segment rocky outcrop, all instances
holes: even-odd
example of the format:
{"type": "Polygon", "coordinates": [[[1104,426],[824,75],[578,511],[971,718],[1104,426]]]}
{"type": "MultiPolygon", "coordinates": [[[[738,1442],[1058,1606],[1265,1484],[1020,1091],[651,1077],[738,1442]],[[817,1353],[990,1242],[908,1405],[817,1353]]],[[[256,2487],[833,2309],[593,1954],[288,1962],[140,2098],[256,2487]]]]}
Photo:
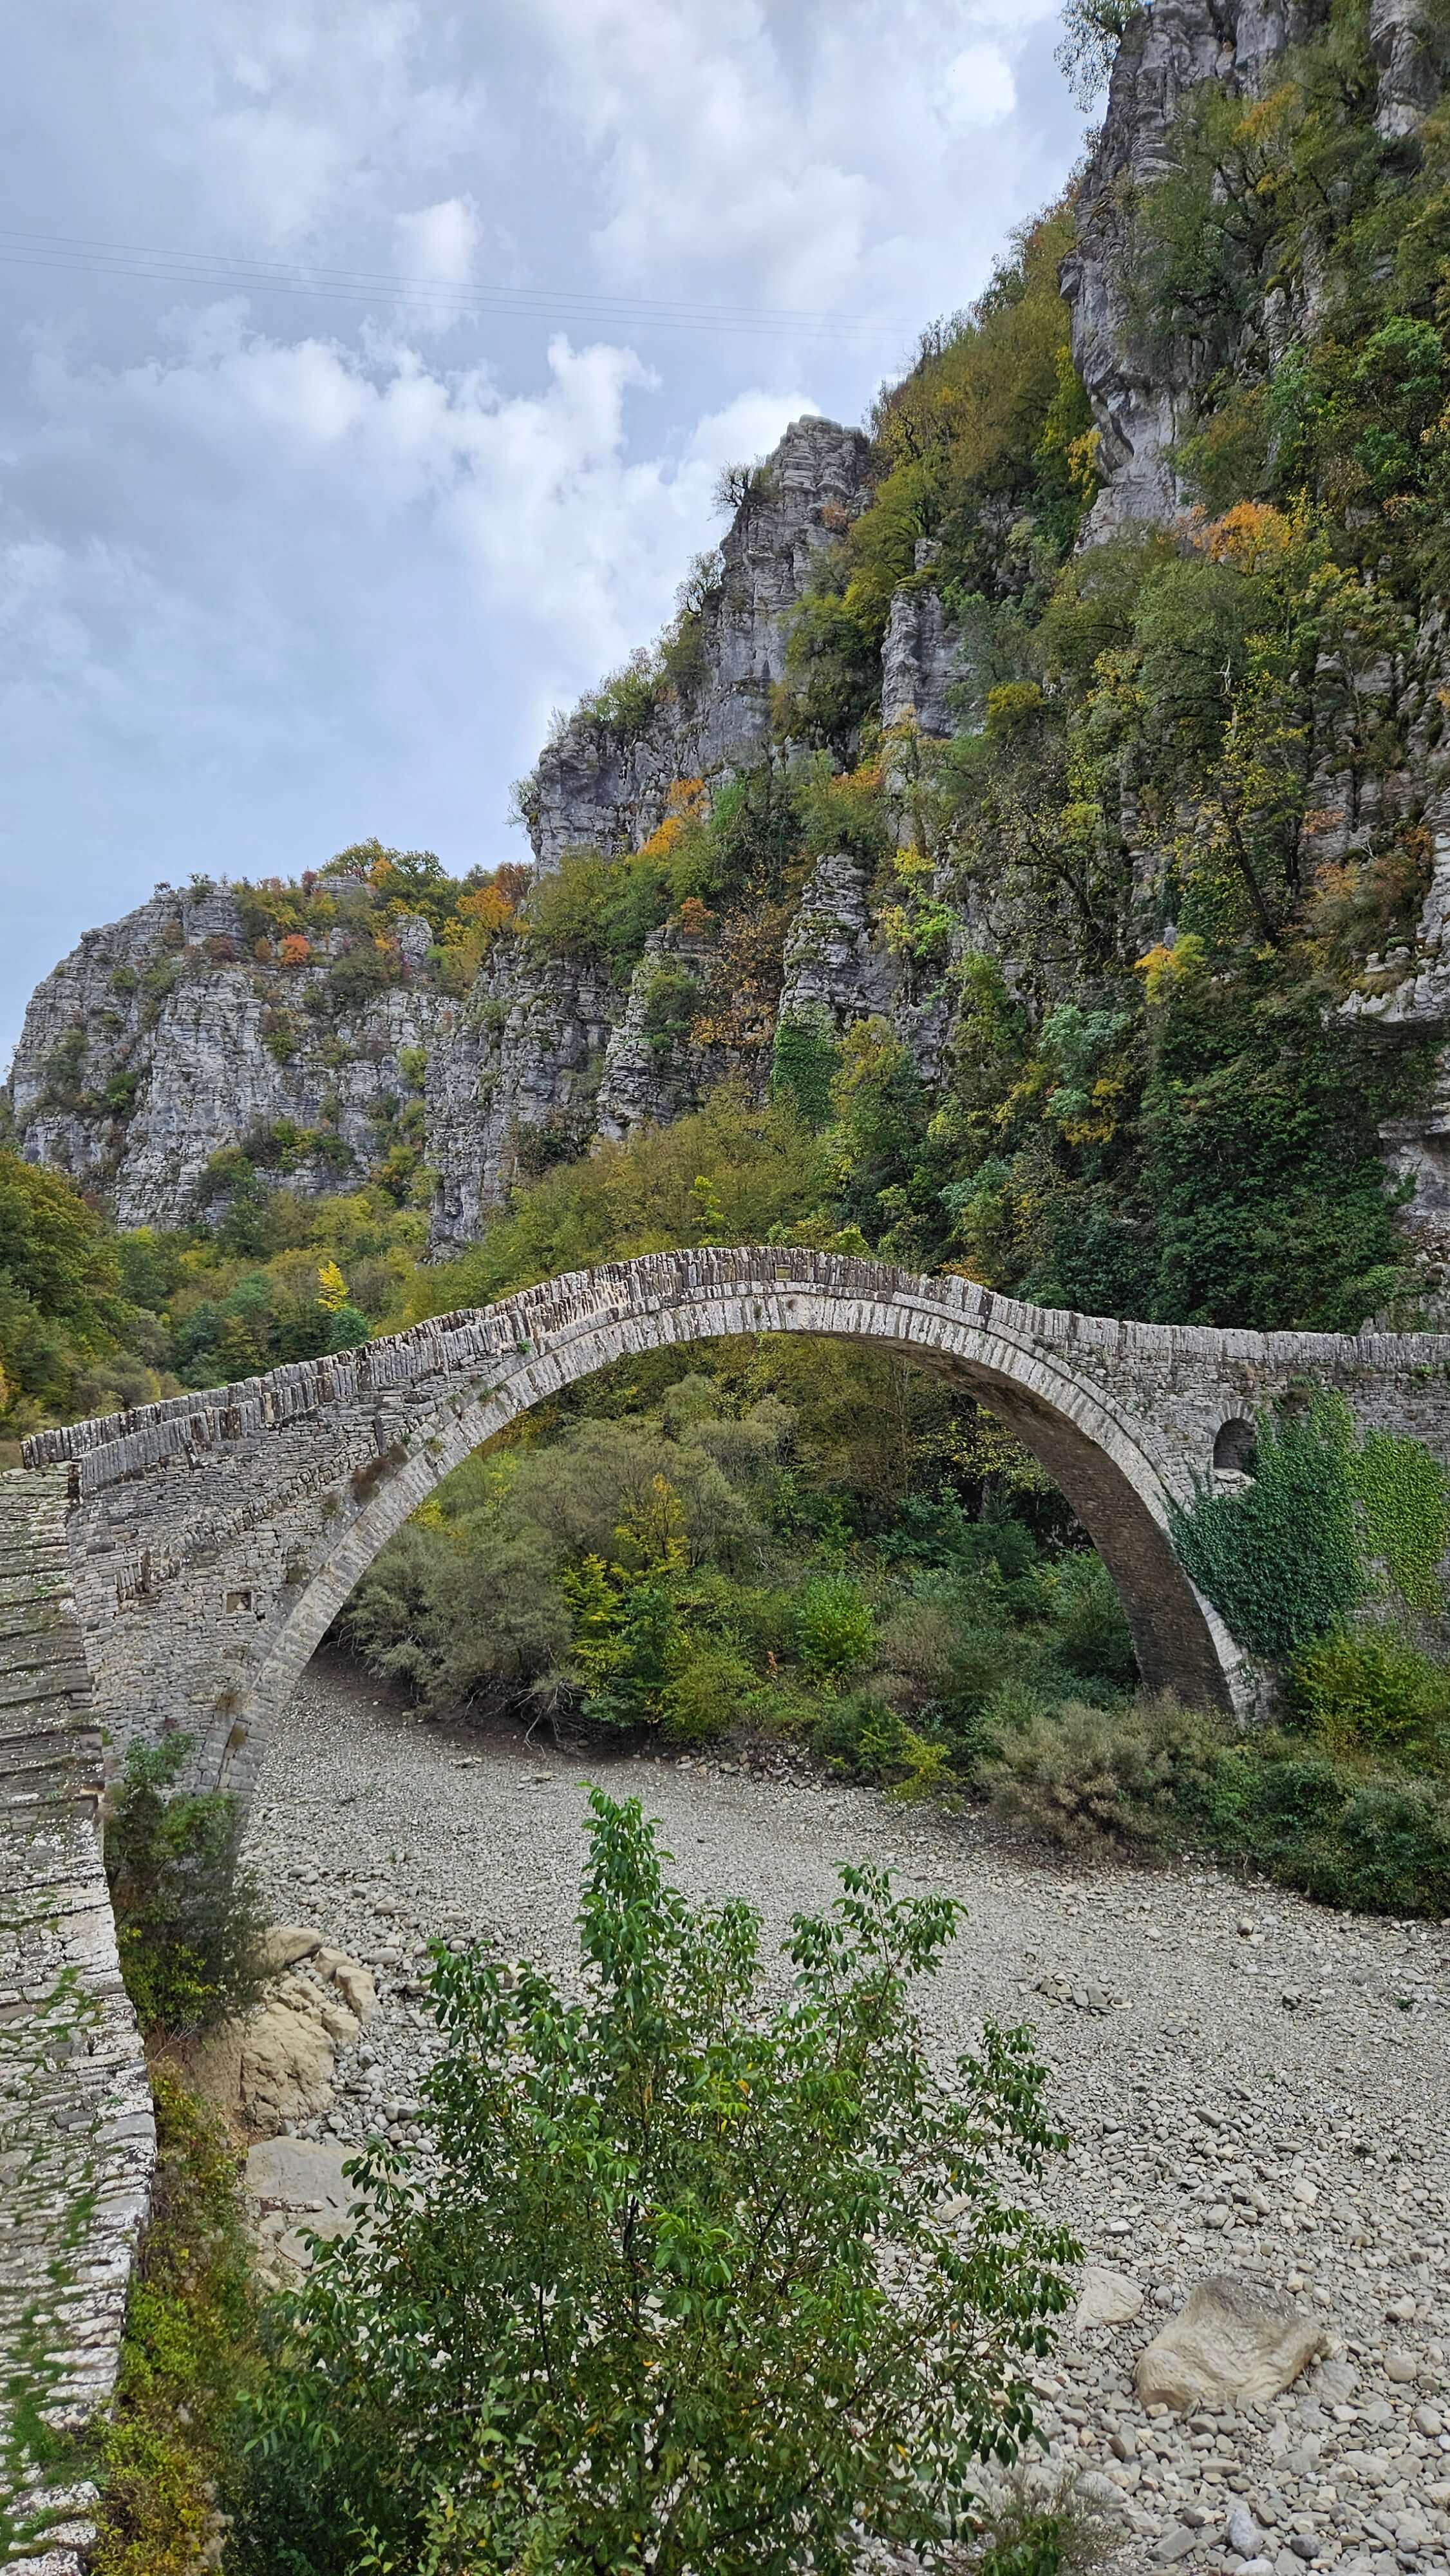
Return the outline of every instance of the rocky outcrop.
{"type": "Polygon", "coordinates": [[[613,852],[640,847],[662,820],[672,784],[739,766],[757,755],[769,738],[771,691],[784,676],[788,612],[802,596],[816,553],[849,525],[870,495],[871,445],[861,432],[807,416],[789,427],[771,456],[750,478],[720,550],[718,572],[700,594],[690,655],[674,676],[642,681],[627,717],[607,694],[585,701],[547,746],[522,797],[535,859],[547,870],[574,846],[613,852]]]}
{"type": "Polygon", "coordinates": [[[204,1208],[211,1158],[230,1147],[253,1156],[259,1177],[314,1194],[357,1186],[397,1148],[435,1176],[431,1205],[435,1251],[474,1240],[521,1165],[586,1146],[607,1038],[626,1001],[600,969],[551,955],[513,936],[498,940],[468,990],[453,989],[436,967],[428,923],[410,915],[393,925],[397,980],[358,1008],[340,1014],[333,999],[330,955],[284,970],[252,959],[235,892],[204,885],[159,893],[128,917],[87,935],[32,996],[11,1075],[11,1115],[21,1151],[105,1197],[121,1227],[181,1227],[204,1208]]]}
{"type": "Polygon", "coordinates": [[[1181,502],[1171,451],[1183,428],[1204,354],[1190,343],[1151,348],[1130,304],[1134,197],[1167,171],[1169,134],[1180,108],[1199,83],[1212,79],[1228,90],[1256,95],[1266,67],[1286,41],[1285,11],[1249,0],[1210,6],[1210,0],[1162,0],[1133,18],[1117,52],[1104,123],[1078,195],[1077,242],[1060,273],[1072,314],[1072,354],[1092,406],[1104,482],[1090,522],[1089,537],[1101,538],[1136,523],[1167,521],[1181,502]]]}
{"type": "Polygon", "coordinates": [[[947,620],[940,593],[928,576],[941,548],[936,540],[919,539],[915,551],[915,577],[897,589],[892,598],[882,653],[881,721],[884,728],[910,721],[927,736],[948,737],[960,728],[952,694],[962,677],[958,665],[958,636],[947,620]]]}
{"type": "Polygon", "coordinates": [[[786,945],[780,1020],[815,1026],[834,1036],[861,1019],[884,1018],[906,1045],[919,1075],[929,1085],[939,1078],[951,1021],[946,987],[935,979],[924,997],[915,995],[905,963],[884,945],[875,926],[866,868],[846,854],[821,857],[804,891],[786,945]]]}
{"type": "MultiPolygon", "coordinates": [[[[1133,211],[1142,192],[1170,170],[1174,119],[1202,81],[1249,100],[1266,95],[1288,48],[1325,22],[1320,0],[1160,0],[1137,12],[1118,46],[1102,129],[1077,195],[1077,242],[1060,272],[1071,311],[1071,348],[1100,436],[1102,488],[1086,530],[1090,542],[1139,523],[1167,523],[1183,505],[1173,446],[1195,422],[1195,394],[1215,374],[1258,349],[1272,358],[1312,318],[1313,280],[1287,281],[1279,269],[1243,315],[1233,339],[1213,345],[1195,336],[1151,337],[1133,303],[1133,211]]],[[[1379,79],[1374,123],[1387,145],[1403,142],[1438,96],[1445,75],[1421,0],[1372,0],[1369,42],[1379,79]]]]}
{"type": "MultiPolygon", "coordinates": [[[[1183,104],[1204,81],[1251,101],[1267,94],[1288,48],[1321,27],[1326,13],[1318,0],[1157,0],[1134,15],[1117,53],[1103,126],[1079,190],[1076,245],[1062,268],[1062,286],[1072,309],[1072,351],[1092,407],[1105,479],[1086,532],[1093,541],[1135,524],[1167,522],[1183,503],[1172,450],[1193,421],[1195,392],[1215,373],[1256,346],[1273,355],[1312,317],[1313,281],[1268,280],[1233,340],[1214,345],[1190,336],[1151,339],[1133,308],[1135,201],[1170,168],[1170,131],[1183,104]]],[[[1439,94],[1443,72],[1426,27],[1422,0],[1372,0],[1370,34],[1378,75],[1377,128],[1389,144],[1404,140],[1439,94]]]]}

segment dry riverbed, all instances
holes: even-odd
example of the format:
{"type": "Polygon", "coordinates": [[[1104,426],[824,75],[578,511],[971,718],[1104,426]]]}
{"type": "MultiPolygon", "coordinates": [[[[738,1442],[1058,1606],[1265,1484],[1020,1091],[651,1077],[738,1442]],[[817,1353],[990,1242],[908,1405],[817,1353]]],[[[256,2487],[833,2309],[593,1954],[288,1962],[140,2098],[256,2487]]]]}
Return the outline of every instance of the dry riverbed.
{"type": "Polygon", "coordinates": [[[432,2028],[417,1988],[427,1939],[490,1933],[506,1955],[568,1966],[591,1782],[641,1796],[692,1899],[748,1898],[777,1938],[795,1912],[829,1905],[841,1859],[891,1864],[905,1889],[941,1889],[963,1900],[969,1917],[947,1965],[923,1998],[932,2044],[946,2055],[975,2042],[982,2020],[1033,2021],[1054,2076],[1053,2111],[1075,2142],[1044,2194],[1096,2261],[1142,2285],[1143,2309],[1130,2324],[1068,2333],[1043,2381],[1042,2429],[1119,2517],[1123,2571],[1181,2564],[1191,2576],[1246,2567],[1225,2536],[1235,2504],[1247,2503],[1261,2534],[1251,2561],[1280,2575],[1450,2569],[1450,1933],[1341,1916],[1204,1870],[1074,1872],[1006,1844],[976,1815],[950,1816],[815,1778],[775,1755],[668,1759],[560,1751],[544,1739],[420,1721],[344,1663],[321,1657],[310,1669],[266,1757],[249,1838],[273,1920],[310,1923],[376,1970],[380,2006],[361,2046],[342,2062],[335,2110],[303,2133],[350,2143],[377,2129],[409,2135],[432,2028]],[[1257,2273],[1324,2318],[1333,2352],[1271,2408],[1229,2416],[1146,2414],[1132,2392],[1135,2357],[1199,2277],[1222,2270],[1257,2273]]]}

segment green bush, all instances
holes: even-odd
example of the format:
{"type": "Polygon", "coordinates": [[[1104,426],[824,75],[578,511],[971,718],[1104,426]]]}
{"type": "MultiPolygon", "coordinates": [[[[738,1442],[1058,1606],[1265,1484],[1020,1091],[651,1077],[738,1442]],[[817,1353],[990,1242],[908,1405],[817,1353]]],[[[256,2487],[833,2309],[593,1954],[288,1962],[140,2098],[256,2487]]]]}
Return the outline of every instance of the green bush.
{"type": "Polygon", "coordinates": [[[1112,1578],[1102,1560],[1087,1549],[1069,1552],[1045,1579],[1056,1659],[1072,1674],[1122,1688],[1130,1688],[1136,1676],[1136,1663],[1130,1631],[1112,1578]]]}
{"type": "Polygon", "coordinates": [[[1221,1758],[1225,1738],[1220,1723],[1160,1697],[1106,1710],[1071,1701],[1002,1733],[999,1753],[983,1765],[980,1777],[993,1809],[1005,1819],[1076,1854],[1093,1859],[1109,1849],[1140,1857],[1170,1849],[1190,1836],[1195,1806],[1221,1758]]]}
{"type": "Polygon", "coordinates": [[[238,2388],[257,2366],[255,2296],[240,2197],[240,2154],[214,2116],[186,2092],[173,2068],[162,2063],[152,2072],[158,2144],[149,2209],[128,2296],[114,2400],[102,2432],[98,2542],[88,2564],[97,2576],[193,2576],[220,2532],[216,2519],[217,2484],[234,2473],[238,2388]]]}
{"type": "Polygon", "coordinates": [[[356,2568],[506,2570],[710,2570],[710,2576],[847,2576],[864,2528],[888,2542],[930,2545],[967,2503],[981,2458],[1014,2459],[1033,2429],[1029,2378],[1068,2299],[1072,2239],[1021,2208],[1022,2185],[1063,2142],[1043,2117],[1044,2074],[1024,2032],[987,2028],[979,2051],[939,2078],[925,2055],[912,1996],[954,1933],[950,1900],[896,1898],[884,1873],[848,1870],[830,1915],[798,1918],[787,1944],[788,1995],[766,1999],[756,1918],[740,1903],[696,1914],[670,1886],[639,1808],[595,1794],[576,1974],[562,1993],[535,1967],[508,1973],[482,1950],[435,1951],[431,2001],[443,2044],[425,2089],[426,2190],[409,2153],[376,2144],[351,2170],[375,2201],[369,2227],[323,2247],[278,2331],[285,2364],[252,2407],[252,2486],[239,2500],[232,2565],[247,2576],[349,2576],[356,2568]]]}
{"type": "Polygon", "coordinates": [[[255,1880],[238,1862],[243,1818],[237,1800],[226,1793],[177,1792],[175,1784],[192,1742],[188,1736],[177,1733],[155,1746],[132,1745],[105,1824],[105,1863],[116,1920],[121,1971],[144,2032],[191,2036],[248,2008],[261,1989],[259,1941],[263,1919],[255,1880]]]}
{"type": "Polygon", "coordinates": [[[1334,1755],[1408,1759],[1450,1770],[1450,1673],[1392,1628],[1340,1629],[1299,1649],[1287,1675],[1285,1696],[1290,1718],[1334,1755]]]}
{"type": "Polygon", "coordinates": [[[708,1640],[692,1641],[672,1669],[659,1698],[663,1732],[671,1741],[694,1743],[721,1736],[748,1716],[750,1700],[755,1688],[755,1674],[731,1642],[708,1640]]]}
{"type": "Polygon", "coordinates": [[[803,1586],[796,1612],[796,1644],[802,1665],[810,1679],[836,1683],[850,1673],[866,1668],[875,1652],[875,1625],[870,1605],[848,1575],[823,1576],[803,1586]]]}
{"type": "Polygon", "coordinates": [[[827,1702],[811,1728],[811,1748],[833,1768],[894,1788],[906,1796],[923,1796],[955,1787],[946,1744],[911,1727],[892,1707],[865,1693],[827,1702]]]}

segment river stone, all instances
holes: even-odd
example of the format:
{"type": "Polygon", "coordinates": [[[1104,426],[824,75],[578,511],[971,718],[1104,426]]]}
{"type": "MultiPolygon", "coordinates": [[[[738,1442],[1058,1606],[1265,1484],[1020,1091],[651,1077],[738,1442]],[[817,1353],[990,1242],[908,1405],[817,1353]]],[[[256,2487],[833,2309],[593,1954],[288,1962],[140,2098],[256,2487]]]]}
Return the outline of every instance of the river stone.
{"type": "Polygon", "coordinates": [[[1240,2499],[1234,2503],[1227,2517],[1226,2534],[1229,2545],[1241,2559],[1251,2559],[1260,2554],[1260,2545],[1264,2536],[1250,2508],[1240,2499]]]}
{"type": "Polygon", "coordinates": [[[283,2287],[292,2285],[311,2266],[313,2237],[328,2242],[350,2230],[359,2193],[341,2170],[352,2151],[326,2144],[288,2138],[269,2138],[252,2147],[248,2156],[245,2175],[246,2196],[265,2211],[280,2211],[295,2222],[276,2234],[259,2233],[255,2239],[258,2272],[264,2283],[283,2287]]]}
{"type": "Polygon", "coordinates": [[[322,1949],[325,1937],[320,1930],[302,1925],[272,1925],[263,1932],[260,1947],[264,1974],[269,1977],[278,1975],[300,1961],[309,1958],[322,1949]]]}
{"type": "Polygon", "coordinates": [[[284,2122],[299,2123],[327,2111],[333,2100],[332,2080],[336,2053],[354,2046],[375,2006],[374,1985],[367,1971],[343,1953],[323,1947],[304,1964],[279,1978],[260,2007],[246,2020],[241,2031],[239,2086],[242,2111],[251,2128],[269,2137],[277,2134],[284,2122]]]}
{"type": "Polygon", "coordinates": [[[1115,2326],[1132,2320],[1142,2308],[1144,2295],[1141,2286],[1131,2277],[1090,2261],[1084,2266],[1082,2284],[1072,2321],[1075,2328],[1115,2326]]]}
{"type": "Polygon", "coordinates": [[[1215,2410],[1269,2402],[1291,2384],[1321,2349],[1324,2328],[1266,2285],[1239,2275],[1219,2274],[1198,2283],[1179,2312],[1141,2354],[1136,2367],[1136,2390],[1143,2405],[1163,2404],[1181,2413],[1201,2404],[1215,2410]]]}

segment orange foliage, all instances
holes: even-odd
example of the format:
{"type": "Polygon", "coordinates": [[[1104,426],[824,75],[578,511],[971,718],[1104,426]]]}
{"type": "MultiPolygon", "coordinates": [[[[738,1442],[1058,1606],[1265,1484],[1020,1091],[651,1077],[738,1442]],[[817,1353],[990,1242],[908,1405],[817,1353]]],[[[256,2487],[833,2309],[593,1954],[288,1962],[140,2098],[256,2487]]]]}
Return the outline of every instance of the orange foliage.
{"type": "Polygon", "coordinates": [[[1282,564],[1291,552],[1301,532],[1292,518],[1269,503],[1245,501],[1236,504],[1218,519],[1193,529],[1193,542],[1215,562],[1226,562],[1246,573],[1265,571],[1282,564]]]}
{"type": "Polygon", "coordinates": [[[310,955],[310,943],[306,936],[300,933],[289,933],[280,941],[279,960],[284,967],[292,968],[299,967],[307,961],[310,955]]]}
{"type": "Polygon", "coordinates": [[[681,904],[678,917],[681,931],[689,939],[704,938],[714,920],[714,916],[699,896],[689,896],[681,904]]]}
{"type": "Polygon", "coordinates": [[[689,826],[704,820],[707,804],[704,778],[674,780],[668,792],[665,817],[641,849],[640,856],[654,861],[667,858],[689,826]]]}
{"type": "Polygon", "coordinates": [[[487,934],[497,934],[515,917],[516,907],[495,884],[486,884],[459,898],[457,909],[461,919],[487,934]]]}

